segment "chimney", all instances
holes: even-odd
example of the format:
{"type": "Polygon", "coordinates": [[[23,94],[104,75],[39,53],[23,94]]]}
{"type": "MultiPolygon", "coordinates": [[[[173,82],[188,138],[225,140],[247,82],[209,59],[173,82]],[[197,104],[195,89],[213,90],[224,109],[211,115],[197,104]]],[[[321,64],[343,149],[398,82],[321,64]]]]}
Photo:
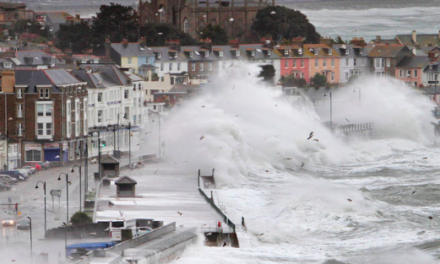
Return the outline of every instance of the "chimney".
{"type": "Polygon", "coordinates": [[[15,79],[15,71],[13,70],[3,70],[1,73],[1,82],[2,92],[7,93],[14,93],[15,79]]]}
{"type": "Polygon", "coordinates": [[[380,43],[381,41],[381,36],[379,35],[377,36],[376,37],[376,43],[380,43]]]}
{"type": "Polygon", "coordinates": [[[435,53],[432,51],[431,50],[428,54],[428,58],[431,59],[435,59],[435,53]]]}
{"type": "Polygon", "coordinates": [[[417,43],[417,35],[416,30],[413,30],[412,33],[412,41],[415,43],[417,43]]]}
{"type": "Polygon", "coordinates": [[[173,49],[180,52],[180,40],[176,39],[177,40],[166,40],[165,45],[172,49],[173,49]]]}
{"type": "Polygon", "coordinates": [[[239,40],[237,39],[233,39],[235,40],[230,40],[229,45],[234,48],[239,48],[239,40]]]}
{"type": "Polygon", "coordinates": [[[80,19],[80,14],[76,14],[76,19],[80,19]]]}
{"type": "Polygon", "coordinates": [[[203,39],[199,40],[199,41],[198,45],[205,49],[210,50],[208,51],[212,51],[212,43],[211,39],[207,38],[205,39],[203,39]]]}
{"type": "Polygon", "coordinates": [[[106,38],[104,46],[105,46],[105,54],[108,58],[110,56],[110,52],[111,44],[109,38],[106,38]]]}
{"type": "Polygon", "coordinates": [[[439,29],[438,37],[438,41],[440,41],[440,31],[439,29]]]}

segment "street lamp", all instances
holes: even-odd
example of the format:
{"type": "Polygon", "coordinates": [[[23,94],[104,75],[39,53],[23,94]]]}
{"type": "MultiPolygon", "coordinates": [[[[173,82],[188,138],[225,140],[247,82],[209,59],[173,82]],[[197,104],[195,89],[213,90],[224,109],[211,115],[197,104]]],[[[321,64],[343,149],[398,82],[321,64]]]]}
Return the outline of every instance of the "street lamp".
{"type": "Polygon", "coordinates": [[[46,181],[38,181],[36,184],[35,188],[37,189],[39,188],[38,185],[39,183],[43,184],[44,198],[44,229],[45,231],[44,236],[46,237],[47,228],[46,215],[46,181]]]}
{"type": "Polygon", "coordinates": [[[91,135],[99,137],[98,138],[98,161],[99,169],[98,167],[99,171],[98,169],[99,176],[99,179],[101,179],[101,146],[100,131],[98,130],[91,135]]]}
{"type": "Polygon", "coordinates": [[[128,123],[129,135],[129,167],[131,170],[131,135],[132,137],[131,132],[131,122],[128,123]]]}
{"type": "Polygon", "coordinates": [[[76,165],[73,165],[71,172],[75,172],[74,169],[76,167],[80,168],[79,169],[79,189],[80,195],[79,193],[80,206],[80,210],[79,210],[81,213],[82,209],[82,193],[81,176],[81,167],[82,166],[74,164],[76,165]]]}
{"type": "Polygon", "coordinates": [[[29,222],[30,226],[29,224],[30,230],[30,241],[31,257],[31,264],[33,261],[32,262],[33,258],[33,254],[32,239],[32,221],[31,217],[26,217],[29,219],[30,223],[29,222]]]}
{"type": "MultiPolygon", "coordinates": [[[[333,128],[332,117],[332,93],[333,92],[329,91],[330,107],[330,127],[333,128]]],[[[326,94],[323,95],[326,96],[326,94]]]]}
{"type": "Polygon", "coordinates": [[[66,185],[66,199],[67,203],[66,218],[66,223],[69,223],[69,194],[68,187],[70,183],[68,179],[68,174],[64,173],[60,173],[58,178],[59,182],[61,179],[61,175],[65,175],[66,185]]]}

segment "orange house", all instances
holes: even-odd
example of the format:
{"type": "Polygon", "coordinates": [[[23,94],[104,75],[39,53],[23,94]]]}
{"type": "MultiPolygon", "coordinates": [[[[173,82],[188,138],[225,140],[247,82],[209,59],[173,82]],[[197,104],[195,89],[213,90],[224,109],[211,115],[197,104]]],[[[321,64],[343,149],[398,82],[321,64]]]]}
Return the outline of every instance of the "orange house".
{"type": "Polygon", "coordinates": [[[340,71],[339,73],[340,56],[336,50],[330,47],[325,44],[304,44],[304,55],[310,58],[310,78],[314,77],[316,73],[327,76],[327,81],[330,85],[339,83],[340,71]]]}

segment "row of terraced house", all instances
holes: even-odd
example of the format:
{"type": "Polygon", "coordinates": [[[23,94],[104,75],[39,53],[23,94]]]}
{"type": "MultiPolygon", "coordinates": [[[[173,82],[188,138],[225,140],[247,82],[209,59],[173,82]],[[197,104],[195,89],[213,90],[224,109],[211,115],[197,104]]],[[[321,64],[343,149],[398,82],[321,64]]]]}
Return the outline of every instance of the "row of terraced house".
{"type": "Polygon", "coordinates": [[[243,61],[260,65],[271,64],[275,70],[275,82],[283,76],[293,75],[304,80],[308,85],[316,74],[322,74],[326,76],[329,85],[338,85],[347,83],[352,76],[374,75],[395,77],[414,87],[424,87],[429,86],[429,81],[438,80],[438,65],[437,58],[440,52],[440,34],[424,34],[418,35],[415,31],[408,35],[398,35],[393,39],[383,39],[379,36],[367,43],[363,38],[354,38],[347,44],[334,44],[330,38],[322,38],[320,44],[306,44],[304,38],[293,39],[289,45],[276,45],[271,41],[266,39],[257,44],[241,44],[236,41],[231,41],[229,45],[212,45],[209,39],[203,40],[197,46],[180,46],[179,41],[168,41],[164,47],[148,47],[140,43],[110,43],[109,52],[114,61],[122,67],[147,79],[153,73],[158,78],[163,80],[164,74],[170,74],[178,77],[183,73],[189,77],[190,82],[198,82],[217,75],[222,76],[227,69],[236,62],[243,61]]]}

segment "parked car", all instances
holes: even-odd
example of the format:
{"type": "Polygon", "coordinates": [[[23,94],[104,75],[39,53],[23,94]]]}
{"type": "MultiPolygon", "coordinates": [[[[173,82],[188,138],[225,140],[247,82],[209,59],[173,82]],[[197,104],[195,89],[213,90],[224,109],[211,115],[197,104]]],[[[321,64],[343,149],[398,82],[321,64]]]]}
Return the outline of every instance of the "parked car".
{"type": "Polygon", "coordinates": [[[23,181],[27,179],[28,178],[17,171],[3,171],[0,173],[8,175],[18,180],[19,180],[23,181]]]}
{"type": "Polygon", "coordinates": [[[30,166],[22,166],[22,169],[26,169],[29,170],[30,173],[33,174],[38,170],[34,167],[29,165],[30,166]]]}
{"type": "Polygon", "coordinates": [[[12,187],[9,185],[4,183],[0,183],[0,191],[6,191],[11,190],[12,187]]]}
{"type": "Polygon", "coordinates": [[[19,181],[18,180],[8,175],[4,174],[0,174],[0,181],[1,183],[5,183],[9,185],[11,184],[15,184],[19,181]]]}
{"type": "Polygon", "coordinates": [[[41,165],[35,162],[33,163],[29,163],[25,164],[28,165],[32,166],[38,171],[40,171],[42,169],[41,165]]]}
{"type": "Polygon", "coordinates": [[[15,220],[11,219],[7,219],[2,221],[2,226],[6,227],[15,226],[16,224],[15,220]]]}
{"type": "Polygon", "coordinates": [[[31,173],[29,173],[31,172],[27,169],[19,168],[21,169],[17,169],[17,171],[20,171],[18,172],[26,176],[27,177],[29,177],[31,173]]]}
{"type": "Polygon", "coordinates": [[[16,227],[19,230],[29,230],[30,228],[30,221],[27,219],[22,219],[17,222],[16,227]]]}

